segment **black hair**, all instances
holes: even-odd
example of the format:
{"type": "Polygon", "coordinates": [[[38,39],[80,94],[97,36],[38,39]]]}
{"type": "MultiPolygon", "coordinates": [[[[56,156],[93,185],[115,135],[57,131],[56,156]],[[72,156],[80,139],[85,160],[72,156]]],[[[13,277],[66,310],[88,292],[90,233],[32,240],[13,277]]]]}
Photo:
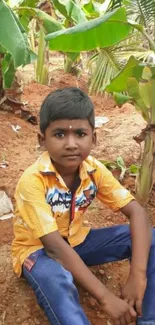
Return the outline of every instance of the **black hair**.
{"type": "Polygon", "coordinates": [[[94,114],[94,106],[91,100],[87,94],[78,88],[74,87],[67,88],[59,89],[55,91],[50,93],[44,100],[41,106],[40,113],[40,129],[43,135],[46,129],[49,125],[51,121],[63,119],[70,119],[68,120],[77,119],[87,119],[91,126],[93,130],[95,125],[94,114]]]}

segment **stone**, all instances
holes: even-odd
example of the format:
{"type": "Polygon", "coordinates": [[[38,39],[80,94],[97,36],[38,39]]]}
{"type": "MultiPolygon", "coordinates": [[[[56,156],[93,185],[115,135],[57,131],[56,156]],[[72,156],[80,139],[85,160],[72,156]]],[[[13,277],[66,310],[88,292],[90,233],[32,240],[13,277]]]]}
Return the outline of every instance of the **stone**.
{"type": "Polygon", "coordinates": [[[103,269],[100,269],[99,272],[101,275],[104,275],[105,273],[103,269]]]}

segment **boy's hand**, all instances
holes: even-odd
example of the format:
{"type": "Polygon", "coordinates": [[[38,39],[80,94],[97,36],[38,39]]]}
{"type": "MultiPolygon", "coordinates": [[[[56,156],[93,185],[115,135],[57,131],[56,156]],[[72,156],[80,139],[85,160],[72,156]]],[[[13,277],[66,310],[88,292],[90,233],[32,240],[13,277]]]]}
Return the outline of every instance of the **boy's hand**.
{"type": "Polygon", "coordinates": [[[147,279],[145,274],[142,274],[138,273],[136,274],[130,274],[125,285],[122,290],[122,297],[128,304],[136,309],[138,316],[142,316],[142,304],[146,288],[147,284],[147,279]]]}
{"type": "Polygon", "coordinates": [[[120,299],[110,292],[108,291],[105,296],[103,301],[100,301],[100,305],[104,312],[113,320],[116,325],[124,325],[129,324],[135,321],[137,315],[133,307],[131,306],[125,301],[121,299],[120,299]]]}

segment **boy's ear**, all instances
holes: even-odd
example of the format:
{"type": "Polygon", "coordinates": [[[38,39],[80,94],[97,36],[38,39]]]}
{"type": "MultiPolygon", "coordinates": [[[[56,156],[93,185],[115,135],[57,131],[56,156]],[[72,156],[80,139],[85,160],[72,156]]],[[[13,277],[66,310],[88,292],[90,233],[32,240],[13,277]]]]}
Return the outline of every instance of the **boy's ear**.
{"type": "Polygon", "coordinates": [[[96,131],[94,131],[93,134],[93,144],[96,145],[97,138],[96,133],[96,131]]]}
{"type": "Polygon", "coordinates": [[[38,133],[37,137],[38,135],[38,142],[41,148],[44,148],[45,144],[45,138],[43,134],[42,133],[38,133]]]}

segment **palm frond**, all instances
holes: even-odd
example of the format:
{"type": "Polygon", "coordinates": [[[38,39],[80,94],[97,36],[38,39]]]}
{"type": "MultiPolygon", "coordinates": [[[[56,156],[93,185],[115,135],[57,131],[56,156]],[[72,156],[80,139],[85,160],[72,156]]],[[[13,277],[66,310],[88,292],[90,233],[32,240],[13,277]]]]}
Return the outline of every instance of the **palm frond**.
{"type": "Polygon", "coordinates": [[[111,79],[115,77],[118,72],[120,71],[121,67],[120,63],[117,60],[114,54],[111,50],[111,48],[103,48],[105,49],[101,49],[91,57],[88,63],[88,66],[91,70],[92,75],[91,76],[91,80],[89,90],[90,92],[94,92],[99,93],[99,92],[103,93],[104,89],[110,83],[111,79]]]}
{"type": "Polygon", "coordinates": [[[145,25],[145,28],[152,21],[154,21],[155,17],[155,0],[111,0],[110,10],[116,9],[117,8],[123,6],[127,9],[127,12],[129,16],[134,16],[135,20],[145,25]]]}
{"type": "Polygon", "coordinates": [[[134,55],[136,59],[140,60],[142,62],[148,62],[155,63],[155,53],[148,48],[144,48],[141,44],[142,44],[142,40],[140,37],[139,33],[136,32],[127,38],[119,44],[115,46],[102,49],[98,50],[89,60],[88,64],[88,68],[90,69],[91,74],[89,92],[103,93],[105,88],[118,73],[123,67],[132,55],[134,55]]]}
{"type": "Polygon", "coordinates": [[[137,21],[140,23],[144,24],[145,27],[151,23],[155,18],[155,0],[127,0],[126,2],[126,6],[128,15],[134,15],[137,21]]]}
{"type": "Polygon", "coordinates": [[[112,0],[110,5],[109,8],[111,10],[117,9],[118,8],[122,6],[123,6],[123,0],[112,0]]]}

